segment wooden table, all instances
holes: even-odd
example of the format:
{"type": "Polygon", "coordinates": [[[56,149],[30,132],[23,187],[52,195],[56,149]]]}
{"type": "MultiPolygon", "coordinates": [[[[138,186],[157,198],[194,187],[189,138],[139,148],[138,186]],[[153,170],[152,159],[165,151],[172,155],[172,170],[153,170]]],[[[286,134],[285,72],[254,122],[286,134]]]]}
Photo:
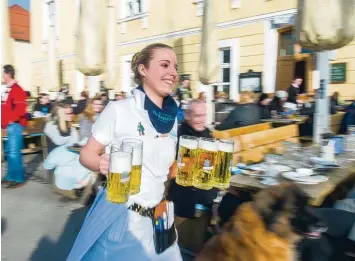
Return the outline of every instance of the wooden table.
{"type": "MultiPolygon", "coordinates": [[[[334,191],[337,186],[343,182],[350,179],[355,179],[355,161],[352,161],[348,168],[339,168],[330,170],[327,174],[329,180],[325,182],[314,185],[296,184],[311,197],[311,204],[315,206],[321,205],[325,198],[334,191]]],[[[242,174],[238,174],[231,177],[230,185],[234,188],[240,190],[259,190],[268,187],[268,186],[261,183],[259,179],[242,174]]],[[[290,182],[280,176],[280,182],[290,182]]],[[[353,156],[348,153],[346,158],[350,158],[353,156]]]]}
{"type": "Polygon", "coordinates": [[[262,119],[261,122],[271,122],[272,124],[283,125],[297,124],[301,124],[305,122],[306,122],[309,117],[307,116],[297,116],[299,117],[291,118],[278,118],[262,119]]]}

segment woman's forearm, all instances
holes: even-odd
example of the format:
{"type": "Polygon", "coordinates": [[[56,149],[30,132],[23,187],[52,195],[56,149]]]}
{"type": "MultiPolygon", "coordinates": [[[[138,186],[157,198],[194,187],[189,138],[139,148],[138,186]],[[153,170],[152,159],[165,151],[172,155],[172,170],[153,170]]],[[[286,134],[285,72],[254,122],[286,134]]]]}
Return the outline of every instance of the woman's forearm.
{"type": "Polygon", "coordinates": [[[101,156],[96,153],[97,152],[91,151],[85,146],[84,146],[80,154],[80,163],[85,167],[95,172],[99,172],[100,157],[101,156]]]}

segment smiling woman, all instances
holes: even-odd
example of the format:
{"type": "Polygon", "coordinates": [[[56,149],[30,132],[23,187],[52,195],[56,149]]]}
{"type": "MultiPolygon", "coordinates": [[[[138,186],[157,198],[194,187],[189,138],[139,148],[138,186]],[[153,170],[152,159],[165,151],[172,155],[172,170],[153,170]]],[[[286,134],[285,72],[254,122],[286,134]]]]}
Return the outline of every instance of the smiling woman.
{"type": "Polygon", "coordinates": [[[113,142],[120,142],[128,138],[141,140],[143,144],[143,154],[140,192],[130,196],[125,204],[115,204],[107,201],[105,188],[99,192],[69,256],[67,261],[149,260],[167,260],[178,261],[182,260],[179,248],[176,241],[173,210],[172,203],[162,201],[165,188],[164,183],[168,179],[169,169],[174,161],[175,153],[175,145],[177,141],[177,105],[175,101],[170,95],[177,80],[177,58],[171,47],[160,43],[149,45],[134,55],[131,65],[135,81],[139,86],[133,90],[133,96],[123,100],[110,102],[96,121],[92,129],[92,133],[87,144],[81,151],[81,164],[92,170],[107,175],[109,168],[109,154],[100,156],[100,151],[113,142]],[[162,224],[162,218],[157,218],[154,213],[165,206],[167,219],[162,224]],[[162,238],[170,239],[163,242],[162,238]]]}

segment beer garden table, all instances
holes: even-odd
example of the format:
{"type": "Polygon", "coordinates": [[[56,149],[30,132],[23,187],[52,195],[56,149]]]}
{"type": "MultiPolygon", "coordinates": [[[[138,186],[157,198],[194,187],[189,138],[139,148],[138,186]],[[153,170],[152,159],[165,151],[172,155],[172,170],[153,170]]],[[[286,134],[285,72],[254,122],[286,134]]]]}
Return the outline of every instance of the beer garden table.
{"type": "MultiPolygon", "coordinates": [[[[349,166],[346,168],[339,168],[333,169],[327,172],[328,181],[314,185],[297,184],[302,190],[310,196],[312,205],[317,206],[321,205],[325,198],[335,190],[338,185],[347,180],[351,179],[355,179],[355,152],[350,152],[346,157],[349,161],[349,166]]],[[[263,189],[270,186],[263,184],[256,178],[241,174],[238,174],[231,177],[230,184],[230,189],[245,190],[258,190],[263,189]]],[[[287,180],[281,177],[279,178],[280,183],[286,182],[287,180]]]]}
{"type": "Polygon", "coordinates": [[[270,122],[274,124],[281,125],[299,124],[305,123],[309,117],[307,116],[298,116],[294,118],[276,118],[262,119],[261,122],[270,122]]]}

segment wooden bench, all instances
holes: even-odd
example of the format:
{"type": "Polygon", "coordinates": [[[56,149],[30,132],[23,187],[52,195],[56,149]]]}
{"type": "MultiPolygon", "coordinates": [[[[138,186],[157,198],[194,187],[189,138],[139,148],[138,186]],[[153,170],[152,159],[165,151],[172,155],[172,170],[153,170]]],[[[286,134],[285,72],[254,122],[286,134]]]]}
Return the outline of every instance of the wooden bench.
{"type": "Polygon", "coordinates": [[[216,130],[212,132],[212,136],[217,139],[228,138],[247,134],[271,129],[272,128],[272,124],[268,122],[266,123],[262,123],[248,126],[237,128],[232,129],[223,131],[218,131],[216,130]]]}
{"type": "MultiPolygon", "coordinates": [[[[28,125],[26,127],[23,132],[24,139],[26,140],[30,139],[35,141],[36,147],[34,148],[26,148],[22,150],[22,154],[37,153],[41,151],[42,151],[43,157],[44,160],[47,157],[48,153],[47,143],[45,135],[43,132],[44,126],[46,122],[46,118],[35,118],[35,119],[28,121],[28,125]]],[[[3,128],[1,134],[3,142],[7,140],[7,131],[3,128]]],[[[2,152],[3,154],[3,149],[2,148],[2,152]]],[[[3,155],[2,156],[2,161],[3,159],[3,155]]]]}
{"type": "Polygon", "coordinates": [[[235,141],[235,150],[233,158],[233,164],[236,164],[240,162],[249,164],[262,161],[264,157],[264,154],[270,151],[275,151],[278,153],[283,153],[283,147],[282,142],[287,141],[299,143],[299,134],[298,125],[294,124],[286,126],[252,133],[230,138],[235,141]]]}

